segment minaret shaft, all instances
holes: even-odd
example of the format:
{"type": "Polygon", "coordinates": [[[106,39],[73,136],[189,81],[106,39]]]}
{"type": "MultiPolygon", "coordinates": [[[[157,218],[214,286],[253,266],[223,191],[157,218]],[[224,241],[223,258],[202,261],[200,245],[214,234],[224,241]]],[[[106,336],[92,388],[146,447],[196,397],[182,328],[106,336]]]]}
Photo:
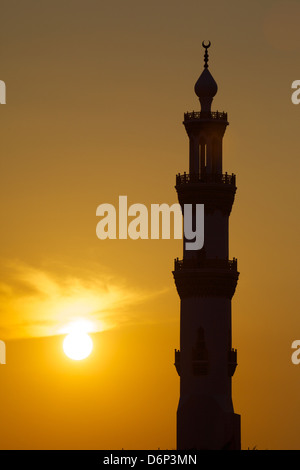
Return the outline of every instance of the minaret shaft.
{"type": "Polygon", "coordinates": [[[204,247],[197,251],[187,250],[184,243],[183,257],[181,261],[175,259],[174,278],[181,302],[180,315],[180,351],[175,351],[175,365],[180,377],[180,399],[177,414],[177,449],[240,449],[240,416],[234,413],[232,401],[231,381],[237,364],[237,352],[232,347],[231,300],[234,294],[239,274],[236,259],[229,260],[228,243],[229,218],[236,193],[235,175],[222,174],[222,141],[228,123],[226,113],[211,112],[211,104],[218,87],[208,69],[206,54],[205,59],[206,66],[195,86],[195,90],[201,102],[201,112],[186,113],[184,117],[184,125],[189,138],[189,174],[177,175],[176,186],[179,202],[182,207],[186,204],[204,204],[204,247]]]}

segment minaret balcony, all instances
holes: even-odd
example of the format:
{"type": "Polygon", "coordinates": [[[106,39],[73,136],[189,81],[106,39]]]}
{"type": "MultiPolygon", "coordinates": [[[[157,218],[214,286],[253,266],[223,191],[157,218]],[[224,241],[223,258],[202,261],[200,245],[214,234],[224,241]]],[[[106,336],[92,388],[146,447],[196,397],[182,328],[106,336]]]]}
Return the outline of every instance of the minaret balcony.
{"type": "Polygon", "coordinates": [[[184,120],[185,122],[190,121],[194,121],[205,120],[209,119],[210,120],[219,120],[227,122],[228,117],[226,112],[218,112],[220,111],[212,112],[205,112],[201,111],[199,112],[191,111],[193,112],[188,112],[184,114],[184,120]]]}
{"type": "Polygon", "coordinates": [[[178,257],[175,261],[175,265],[173,273],[176,287],[180,298],[198,296],[202,297],[211,296],[221,296],[231,299],[235,291],[239,275],[237,268],[237,260],[219,259],[187,259],[179,260],[178,257]]]}
{"type": "Polygon", "coordinates": [[[175,349],[175,362],[174,364],[177,372],[180,377],[180,350],[175,349]]]}
{"type": "Polygon", "coordinates": [[[233,376],[237,366],[237,350],[235,349],[231,349],[229,352],[228,371],[228,375],[232,377],[233,376]]]}
{"type": "Polygon", "coordinates": [[[196,269],[201,269],[226,270],[230,271],[237,272],[237,259],[233,258],[232,260],[226,259],[217,259],[219,258],[211,259],[199,259],[195,258],[179,260],[177,257],[174,261],[174,270],[179,271],[189,269],[195,270],[196,269]]]}
{"type": "Polygon", "coordinates": [[[206,172],[202,174],[194,173],[196,174],[177,174],[176,179],[176,189],[178,196],[179,203],[183,207],[184,204],[204,204],[206,213],[220,210],[229,216],[231,211],[234,200],[236,189],[236,178],[234,174],[208,173],[206,172]]]}
{"type": "Polygon", "coordinates": [[[236,178],[235,174],[230,174],[224,173],[226,174],[217,174],[219,173],[211,174],[202,174],[204,175],[196,174],[189,174],[185,173],[176,175],[176,186],[188,184],[209,183],[218,184],[231,185],[235,186],[236,182],[236,178]]]}

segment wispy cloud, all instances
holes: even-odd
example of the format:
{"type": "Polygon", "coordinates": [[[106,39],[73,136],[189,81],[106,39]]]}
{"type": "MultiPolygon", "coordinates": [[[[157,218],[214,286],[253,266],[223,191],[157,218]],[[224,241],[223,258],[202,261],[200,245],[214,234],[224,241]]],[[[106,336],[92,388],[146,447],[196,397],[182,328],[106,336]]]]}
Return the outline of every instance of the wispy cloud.
{"type": "Polygon", "coordinates": [[[94,331],[100,331],[111,328],[122,323],[135,320],[130,317],[130,307],[142,302],[154,294],[143,292],[128,289],[125,282],[114,279],[103,270],[97,270],[97,278],[94,272],[86,272],[76,276],[70,275],[65,267],[53,271],[16,262],[5,265],[4,276],[0,281],[0,339],[25,337],[48,336],[62,333],[67,324],[80,318],[88,319],[94,326],[94,331]]]}

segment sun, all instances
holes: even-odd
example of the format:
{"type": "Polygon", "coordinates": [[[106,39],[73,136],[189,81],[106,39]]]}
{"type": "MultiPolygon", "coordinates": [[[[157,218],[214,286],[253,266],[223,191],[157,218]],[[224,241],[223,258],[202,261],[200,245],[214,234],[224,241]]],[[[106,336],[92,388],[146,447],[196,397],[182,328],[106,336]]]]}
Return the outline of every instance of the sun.
{"type": "Polygon", "coordinates": [[[83,325],[77,322],[68,328],[69,332],[65,338],[63,342],[63,349],[66,356],[73,360],[82,360],[86,358],[91,354],[93,347],[93,343],[91,338],[88,334],[86,330],[82,327],[83,325]]]}

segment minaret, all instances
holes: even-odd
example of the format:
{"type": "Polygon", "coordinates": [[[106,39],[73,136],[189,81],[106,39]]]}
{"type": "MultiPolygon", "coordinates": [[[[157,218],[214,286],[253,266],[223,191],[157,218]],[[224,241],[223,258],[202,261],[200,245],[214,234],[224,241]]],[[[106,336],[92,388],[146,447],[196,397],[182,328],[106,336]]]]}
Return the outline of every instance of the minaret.
{"type": "Polygon", "coordinates": [[[210,450],[223,449],[240,450],[240,416],[233,412],[231,381],[237,365],[237,351],[232,349],[231,300],[235,291],[239,274],[237,270],[237,259],[229,260],[228,245],[228,224],[236,190],[235,175],[223,174],[222,163],[222,141],[228,123],[226,112],[211,112],[211,105],[218,88],[208,68],[208,49],[212,43],[203,44],[205,50],[203,71],[195,85],[195,93],[200,98],[201,112],[189,112],[185,114],[183,123],[189,138],[189,174],[176,175],[176,188],[180,205],[193,204],[193,209],[199,204],[204,204],[204,247],[197,251],[183,249],[183,260],[176,259],[173,273],[177,290],[181,301],[180,324],[180,351],[175,350],[175,365],[180,378],[180,398],[177,413],[177,450],[196,449],[210,450]]]}

